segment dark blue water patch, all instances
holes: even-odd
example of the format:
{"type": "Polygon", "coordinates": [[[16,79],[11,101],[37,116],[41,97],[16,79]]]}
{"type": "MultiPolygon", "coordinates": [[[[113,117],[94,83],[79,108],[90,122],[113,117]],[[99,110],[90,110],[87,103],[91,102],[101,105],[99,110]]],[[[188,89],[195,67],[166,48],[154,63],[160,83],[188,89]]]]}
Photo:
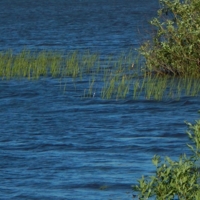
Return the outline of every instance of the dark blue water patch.
{"type": "Polygon", "coordinates": [[[69,1],[59,0],[58,2],[52,1],[47,3],[46,1],[35,2],[31,1],[1,1],[1,5],[2,10],[0,14],[0,22],[1,28],[0,32],[1,36],[1,48],[4,50],[10,48],[15,50],[19,50],[25,47],[29,49],[57,49],[61,50],[84,49],[89,49],[107,54],[112,52],[114,53],[121,52],[127,49],[134,48],[140,43],[142,37],[147,34],[143,30],[148,28],[147,20],[156,15],[156,11],[158,7],[157,1],[151,2],[147,1],[143,2],[126,0],[128,1],[123,1],[116,0],[111,2],[101,1],[79,1],[79,0],[71,2],[69,1]]]}

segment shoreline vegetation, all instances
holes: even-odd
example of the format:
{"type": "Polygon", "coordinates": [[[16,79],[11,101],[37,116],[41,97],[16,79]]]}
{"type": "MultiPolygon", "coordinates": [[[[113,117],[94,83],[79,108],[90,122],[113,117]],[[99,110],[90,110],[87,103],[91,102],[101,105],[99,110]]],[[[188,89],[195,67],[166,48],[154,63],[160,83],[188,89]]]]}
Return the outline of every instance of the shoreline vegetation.
{"type": "Polygon", "coordinates": [[[146,99],[160,100],[167,99],[179,99],[181,95],[188,96],[199,96],[200,92],[200,79],[196,76],[187,75],[181,76],[165,74],[165,75],[158,73],[150,72],[146,69],[143,68],[142,59],[137,52],[130,51],[127,55],[123,53],[117,57],[109,56],[101,58],[99,54],[92,53],[88,51],[82,52],[75,51],[67,53],[48,51],[32,52],[25,49],[16,55],[10,50],[4,52],[0,52],[0,78],[3,80],[8,80],[13,79],[20,80],[25,79],[32,80],[36,80],[42,77],[49,77],[62,79],[70,77],[76,85],[76,81],[78,81],[84,78],[88,79],[88,87],[83,92],[85,97],[89,97],[93,96],[94,90],[94,86],[98,80],[103,83],[103,85],[100,92],[103,99],[123,99],[127,97],[132,97],[133,99],[137,99],[142,96],[146,99]]]}
{"type": "Polygon", "coordinates": [[[166,156],[164,160],[161,160],[160,156],[156,155],[152,158],[152,162],[156,169],[154,176],[146,177],[142,176],[137,185],[132,185],[133,189],[137,194],[138,199],[142,200],[146,200],[153,197],[159,200],[163,200],[167,199],[172,200],[176,199],[181,200],[200,200],[200,165],[199,167],[200,161],[200,120],[196,120],[194,124],[186,123],[188,127],[187,135],[191,141],[187,146],[191,152],[190,157],[184,154],[179,157],[179,160],[175,161],[166,156]]]}

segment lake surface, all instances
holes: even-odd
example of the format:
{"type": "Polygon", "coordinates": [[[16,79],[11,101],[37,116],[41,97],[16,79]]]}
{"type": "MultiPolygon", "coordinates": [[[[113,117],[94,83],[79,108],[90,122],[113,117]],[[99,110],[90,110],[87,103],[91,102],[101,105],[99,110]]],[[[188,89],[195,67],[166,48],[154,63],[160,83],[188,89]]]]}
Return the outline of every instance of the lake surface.
{"type": "MultiPolygon", "coordinates": [[[[148,175],[154,172],[154,168],[151,163],[151,159],[154,154],[171,157],[177,159],[181,153],[188,152],[185,144],[189,141],[185,133],[187,128],[185,120],[192,122],[199,117],[197,112],[199,108],[199,97],[180,96],[180,100],[169,100],[157,101],[140,98],[136,100],[129,98],[122,100],[111,99],[107,100],[101,99],[98,92],[93,98],[82,98],[83,92],[88,85],[88,81],[77,81],[76,88],[70,78],[66,78],[67,86],[64,92],[60,79],[52,78],[42,78],[37,81],[18,80],[0,81],[0,180],[0,199],[4,200],[9,199],[38,199],[96,200],[121,199],[125,200],[132,199],[132,193],[131,185],[135,184],[142,174],[148,175]]],[[[89,49],[93,52],[99,52],[103,55],[127,52],[132,48],[138,47],[143,40],[149,37],[148,32],[149,28],[147,20],[154,16],[159,6],[157,1],[115,0],[106,1],[102,0],[76,0],[72,1],[64,0],[35,1],[25,0],[0,0],[0,50],[12,49],[16,53],[25,48],[33,50],[60,50],[65,51],[89,49]]],[[[100,82],[96,87],[96,91],[100,90],[100,82]]]]}

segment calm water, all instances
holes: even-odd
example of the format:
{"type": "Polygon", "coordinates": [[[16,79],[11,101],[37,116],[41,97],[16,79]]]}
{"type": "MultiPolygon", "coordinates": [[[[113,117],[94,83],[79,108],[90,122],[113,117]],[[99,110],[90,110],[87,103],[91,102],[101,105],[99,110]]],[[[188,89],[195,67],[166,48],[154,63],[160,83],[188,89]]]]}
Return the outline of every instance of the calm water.
{"type": "MultiPolygon", "coordinates": [[[[38,81],[14,80],[7,81],[3,80],[0,81],[0,175],[0,199],[39,199],[96,200],[121,199],[125,200],[132,199],[131,185],[136,183],[137,179],[143,174],[150,174],[154,172],[151,162],[151,157],[155,154],[177,158],[181,153],[186,152],[185,143],[189,142],[185,132],[188,127],[184,124],[185,120],[192,122],[199,117],[197,113],[199,106],[199,97],[194,98],[182,96],[179,101],[171,100],[157,102],[143,99],[135,100],[128,98],[124,100],[102,100],[98,92],[101,83],[95,87],[97,92],[94,98],[82,98],[83,91],[88,85],[88,81],[78,81],[75,88],[70,78],[66,79],[68,85],[65,93],[59,79],[43,78],[38,81]],[[106,186],[106,190],[101,190],[102,186],[106,186]]],[[[157,0],[152,1],[146,0],[141,1],[135,0],[112,0],[108,1],[100,0],[75,0],[71,1],[65,0],[32,1],[28,0],[0,0],[0,50],[6,50],[10,48],[17,52],[25,47],[32,50],[41,49],[62,50],[67,51],[88,49],[106,55],[110,53],[115,54],[137,47],[143,39],[148,38],[145,34],[148,27],[147,20],[155,14],[158,7],[157,0]]]]}

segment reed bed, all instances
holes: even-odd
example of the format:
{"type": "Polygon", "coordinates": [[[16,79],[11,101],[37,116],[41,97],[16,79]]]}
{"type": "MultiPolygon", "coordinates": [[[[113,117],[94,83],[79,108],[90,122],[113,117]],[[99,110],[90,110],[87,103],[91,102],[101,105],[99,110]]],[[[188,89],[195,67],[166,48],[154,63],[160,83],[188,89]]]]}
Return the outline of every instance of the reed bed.
{"type": "Polygon", "coordinates": [[[179,100],[181,96],[199,96],[200,92],[200,80],[192,77],[179,77],[163,76],[163,77],[152,75],[145,76],[140,77],[127,75],[127,76],[114,76],[107,81],[103,88],[103,93],[102,97],[107,99],[112,98],[117,98],[115,99],[124,98],[131,95],[133,99],[137,99],[141,98],[149,100],[157,100],[159,101],[165,99],[165,100],[170,99],[174,99],[179,100]]]}
{"type": "MultiPolygon", "coordinates": [[[[129,97],[136,99],[142,98],[158,100],[167,99],[179,99],[181,95],[192,96],[198,96],[200,92],[200,80],[192,77],[182,77],[160,76],[142,72],[142,63],[140,57],[135,56],[136,54],[131,51],[127,54],[123,53],[117,57],[110,55],[102,58],[100,55],[89,52],[90,51],[80,52],[76,51],[67,53],[47,51],[35,52],[24,50],[18,54],[14,54],[11,50],[0,53],[0,77],[7,80],[12,79],[23,79],[36,80],[42,77],[48,77],[59,78],[65,80],[68,78],[72,79],[76,88],[76,81],[84,79],[88,80],[88,87],[83,89],[84,97],[94,97],[96,92],[100,93],[102,98],[107,99],[113,98],[118,99],[129,97]]],[[[64,80],[64,90],[66,90],[66,83],[64,80]]]]}

